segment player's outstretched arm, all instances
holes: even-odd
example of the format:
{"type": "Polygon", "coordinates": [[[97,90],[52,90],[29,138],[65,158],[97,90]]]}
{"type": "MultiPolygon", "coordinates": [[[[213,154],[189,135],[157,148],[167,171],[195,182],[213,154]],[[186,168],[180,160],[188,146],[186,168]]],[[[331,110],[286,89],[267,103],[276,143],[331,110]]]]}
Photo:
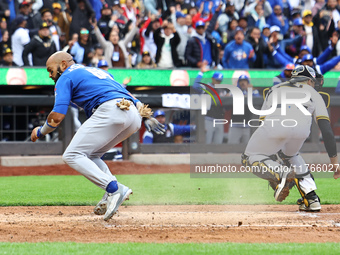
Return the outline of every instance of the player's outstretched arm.
{"type": "Polygon", "coordinates": [[[60,124],[65,117],[65,115],[60,113],[54,112],[52,111],[49,115],[46,121],[43,126],[37,127],[34,128],[31,134],[31,140],[34,142],[41,137],[44,136],[49,133],[53,132],[60,124]]]}

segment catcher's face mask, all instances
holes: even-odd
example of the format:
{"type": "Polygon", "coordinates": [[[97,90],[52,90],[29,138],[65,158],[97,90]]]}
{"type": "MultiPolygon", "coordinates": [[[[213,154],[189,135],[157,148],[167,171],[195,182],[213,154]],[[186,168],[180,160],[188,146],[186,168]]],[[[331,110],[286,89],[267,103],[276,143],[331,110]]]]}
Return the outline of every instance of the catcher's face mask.
{"type": "Polygon", "coordinates": [[[308,66],[304,65],[299,65],[301,66],[297,66],[292,72],[292,78],[295,77],[304,77],[308,78],[314,82],[315,84],[316,80],[316,74],[314,69],[308,66]]]}

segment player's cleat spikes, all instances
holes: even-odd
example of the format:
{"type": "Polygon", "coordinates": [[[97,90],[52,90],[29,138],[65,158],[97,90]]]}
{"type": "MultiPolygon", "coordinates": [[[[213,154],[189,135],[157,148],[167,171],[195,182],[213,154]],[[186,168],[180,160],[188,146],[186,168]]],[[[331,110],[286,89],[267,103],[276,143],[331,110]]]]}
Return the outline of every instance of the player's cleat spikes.
{"type": "Polygon", "coordinates": [[[107,200],[109,192],[108,194],[106,191],[102,199],[98,203],[95,207],[94,209],[94,213],[97,215],[104,215],[106,213],[107,207],[107,200]]]}
{"type": "Polygon", "coordinates": [[[279,185],[276,188],[274,195],[275,200],[281,202],[289,195],[290,185],[291,182],[294,181],[295,174],[294,170],[289,168],[289,170],[283,171],[280,180],[281,178],[281,181],[279,185]]]}
{"type": "Polygon", "coordinates": [[[299,205],[299,209],[300,211],[315,212],[319,212],[321,209],[321,205],[319,199],[320,198],[315,198],[313,199],[308,199],[309,205],[308,207],[302,202],[303,203],[299,205]]]}
{"type": "Polygon", "coordinates": [[[113,193],[109,193],[107,200],[107,208],[106,212],[104,216],[104,220],[107,221],[117,212],[120,205],[126,200],[128,200],[129,196],[132,194],[132,190],[122,184],[118,183],[118,189],[117,191],[113,193]]]}

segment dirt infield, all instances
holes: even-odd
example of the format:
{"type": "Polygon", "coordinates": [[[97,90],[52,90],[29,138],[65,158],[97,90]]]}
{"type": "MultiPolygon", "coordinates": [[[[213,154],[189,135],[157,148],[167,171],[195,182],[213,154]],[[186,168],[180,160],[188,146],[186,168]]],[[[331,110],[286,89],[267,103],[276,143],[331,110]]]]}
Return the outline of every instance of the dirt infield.
{"type": "MultiPolygon", "coordinates": [[[[96,242],[233,242],[340,242],[340,205],[324,205],[321,213],[303,213],[297,211],[297,205],[222,205],[218,206],[208,205],[190,205],[184,206],[122,206],[118,215],[116,215],[108,222],[103,221],[102,216],[93,215],[93,207],[84,206],[26,207],[0,207],[0,242],[36,242],[51,241],[96,242]]],[[[110,168],[114,170],[115,174],[189,172],[189,165],[167,166],[149,166],[123,162],[114,163],[110,162],[110,168]]],[[[63,166],[33,167],[16,168],[0,167],[0,176],[29,175],[44,175],[77,174],[75,171],[64,165],[63,166]]]]}
{"type": "Polygon", "coordinates": [[[57,241],[88,242],[216,242],[331,242],[340,242],[340,219],[339,206],[323,206],[323,213],[311,214],[296,212],[296,206],[232,206],[130,206],[126,208],[122,207],[118,215],[116,215],[108,222],[103,221],[102,217],[92,214],[92,207],[0,207],[0,242],[34,242],[57,241]]]}

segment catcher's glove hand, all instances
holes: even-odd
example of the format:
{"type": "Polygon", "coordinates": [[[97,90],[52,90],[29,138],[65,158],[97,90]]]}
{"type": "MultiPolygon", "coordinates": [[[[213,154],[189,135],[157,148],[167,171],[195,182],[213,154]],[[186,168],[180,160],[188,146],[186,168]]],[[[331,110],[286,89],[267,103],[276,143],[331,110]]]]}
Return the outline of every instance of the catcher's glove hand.
{"type": "Polygon", "coordinates": [[[146,128],[149,132],[153,131],[157,134],[164,134],[165,132],[164,125],[158,122],[155,118],[151,117],[151,118],[145,120],[144,123],[146,128]]]}

